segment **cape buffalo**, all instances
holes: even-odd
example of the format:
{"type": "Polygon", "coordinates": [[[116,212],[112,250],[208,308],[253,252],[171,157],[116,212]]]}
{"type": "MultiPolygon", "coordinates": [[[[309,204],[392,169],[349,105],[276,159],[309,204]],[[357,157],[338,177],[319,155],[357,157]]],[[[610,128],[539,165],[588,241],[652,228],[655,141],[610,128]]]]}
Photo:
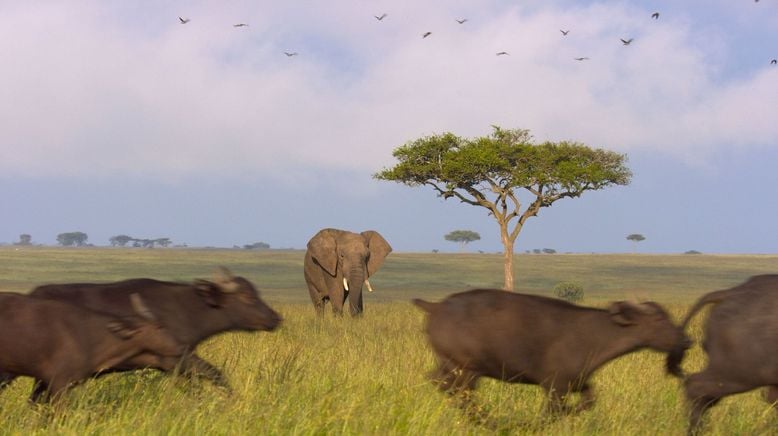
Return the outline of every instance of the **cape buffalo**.
{"type": "Polygon", "coordinates": [[[438,360],[438,367],[431,375],[441,389],[451,394],[464,394],[466,401],[480,376],[484,376],[512,383],[540,385],[549,395],[548,409],[552,412],[571,412],[565,401],[568,393],[579,392],[583,395],[575,411],[591,408],[595,400],[589,378],[600,366],[622,355],[644,348],[667,352],[687,340],[681,329],[674,325],[667,313],[660,305],[652,302],[637,304],[626,302],[613,302],[607,310],[577,306],[562,300],[490,289],[477,289],[451,295],[437,304],[416,299],[412,302],[428,313],[426,333],[438,360]]]}
{"type": "Polygon", "coordinates": [[[29,294],[35,298],[54,299],[119,316],[132,313],[129,294],[139,293],[162,325],[166,327],[175,338],[187,346],[187,351],[177,358],[163,357],[150,353],[144,353],[124,362],[112,370],[119,371],[150,367],[166,371],[174,370],[178,365],[184,374],[201,376],[229,390],[229,384],[221,371],[194,353],[196,346],[206,338],[222,332],[239,330],[248,331],[273,331],[281,322],[281,317],[260,299],[257,289],[245,278],[234,276],[225,268],[221,268],[213,281],[196,280],[193,284],[161,281],[143,278],[103,284],[54,284],[37,287],[29,294]]]}
{"type": "MultiPolygon", "coordinates": [[[[687,377],[684,381],[686,395],[691,407],[689,433],[695,433],[706,410],[726,396],[767,386],[766,399],[772,403],[778,401],[778,275],[760,275],[752,277],[744,283],[729,289],[709,293],[700,298],[689,311],[680,327],[685,328],[698,311],[708,304],[714,304],[705,323],[703,348],[709,357],[706,369],[687,377]]],[[[668,355],[667,371],[679,377],[683,375],[680,367],[686,348],[680,346],[668,355]]]]}
{"type": "Polygon", "coordinates": [[[144,307],[138,294],[131,295],[132,305],[144,318],[137,316],[115,317],[57,301],[42,300],[14,293],[0,293],[0,383],[0,390],[18,376],[30,376],[36,378],[41,389],[33,400],[48,400],[51,395],[56,399],[64,389],[87,378],[93,374],[106,370],[142,352],[150,352],[162,356],[180,356],[185,347],[155,321],[149,311],[144,307]]]}

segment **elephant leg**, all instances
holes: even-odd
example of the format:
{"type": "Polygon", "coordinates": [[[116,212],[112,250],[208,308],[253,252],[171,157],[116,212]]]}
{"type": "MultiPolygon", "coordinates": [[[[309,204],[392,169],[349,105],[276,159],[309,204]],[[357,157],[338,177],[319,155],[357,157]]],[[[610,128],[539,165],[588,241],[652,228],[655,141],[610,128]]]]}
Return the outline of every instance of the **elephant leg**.
{"type": "Polygon", "coordinates": [[[316,288],[312,283],[308,282],[307,285],[309,290],[309,294],[312,302],[314,306],[316,314],[323,317],[324,311],[325,299],[321,295],[316,288]]]}
{"type": "Polygon", "coordinates": [[[335,289],[331,291],[330,297],[330,301],[332,305],[333,313],[337,316],[343,316],[343,308],[346,296],[345,294],[345,290],[336,285],[335,289]]]}
{"type": "Polygon", "coordinates": [[[363,296],[362,292],[350,292],[348,297],[349,301],[350,313],[353,316],[358,316],[362,314],[363,310],[363,296]]]}

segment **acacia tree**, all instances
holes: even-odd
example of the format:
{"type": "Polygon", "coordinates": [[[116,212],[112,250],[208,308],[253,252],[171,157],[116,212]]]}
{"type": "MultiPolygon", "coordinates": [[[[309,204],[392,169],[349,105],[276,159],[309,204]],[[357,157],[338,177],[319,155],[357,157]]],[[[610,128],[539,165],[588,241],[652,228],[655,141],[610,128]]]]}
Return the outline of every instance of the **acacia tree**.
{"type": "Polygon", "coordinates": [[[57,241],[60,245],[65,246],[78,246],[80,247],[86,244],[88,237],[86,233],[81,232],[73,232],[61,233],[57,235],[57,241]]]}
{"type": "Polygon", "coordinates": [[[125,247],[129,242],[133,241],[133,239],[135,239],[130,236],[123,234],[119,234],[121,235],[116,235],[109,238],[109,243],[113,246],[125,247]]]}
{"type": "Polygon", "coordinates": [[[627,185],[632,175],[627,167],[625,155],[568,141],[535,143],[528,130],[493,127],[492,135],[468,139],[449,133],[419,138],[395,149],[392,155],[400,162],[373,175],[376,179],[394,181],[413,187],[426,185],[431,187],[444,199],[455,198],[466,204],[485,208],[498,223],[504,251],[504,289],[513,290],[513,256],[515,240],[529,218],[537,215],[541,208],[550,206],[559,199],[579,197],[584,191],[597,190],[613,185],[627,185]]]}
{"type": "Polygon", "coordinates": [[[445,240],[460,243],[461,250],[464,250],[465,246],[469,243],[481,239],[479,234],[476,232],[468,230],[455,230],[443,236],[445,240]]]}
{"type": "Polygon", "coordinates": [[[626,237],[627,240],[633,241],[633,253],[636,252],[637,247],[637,243],[646,239],[642,234],[631,234],[626,237]]]}

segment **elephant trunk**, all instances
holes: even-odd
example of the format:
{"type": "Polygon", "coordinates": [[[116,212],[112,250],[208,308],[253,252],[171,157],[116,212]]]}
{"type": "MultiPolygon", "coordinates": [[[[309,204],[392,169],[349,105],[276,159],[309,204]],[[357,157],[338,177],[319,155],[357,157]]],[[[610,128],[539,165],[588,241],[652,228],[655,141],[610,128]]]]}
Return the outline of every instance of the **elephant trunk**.
{"type": "Polygon", "coordinates": [[[344,276],[343,281],[344,289],[349,292],[361,292],[363,284],[366,280],[366,277],[364,272],[358,269],[351,269],[347,276],[344,276]]]}

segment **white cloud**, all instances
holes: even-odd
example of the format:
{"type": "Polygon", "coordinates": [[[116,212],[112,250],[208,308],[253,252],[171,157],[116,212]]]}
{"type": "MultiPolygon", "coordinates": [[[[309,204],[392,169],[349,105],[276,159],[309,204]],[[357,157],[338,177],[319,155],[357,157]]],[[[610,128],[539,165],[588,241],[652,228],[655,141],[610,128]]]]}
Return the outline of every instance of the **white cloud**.
{"type": "Polygon", "coordinates": [[[490,124],[531,129],[539,138],[572,139],[619,150],[652,149],[695,160],[734,146],[745,148],[778,145],[778,68],[765,67],[749,74],[721,75],[721,66],[731,54],[724,34],[699,34],[691,15],[652,21],[645,9],[608,1],[579,7],[538,6],[519,8],[495,2],[478,11],[473,4],[443,2],[387,2],[356,6],[348,2],[316,2],[304,10],[287,5],[245,3],[178,5],[181,11],[149,2],[146,10],[118,10],[106,2],[84,2],[77,8],[57,3],[24,3],[0,7],[0,53],[7,61],[0,72],[0,173],[87,176],[140,176],[167,179],[211,173],[240,176],[259,173],[292,179],[319,168],[371,172],[391,163],[391,150],[409,139],[446,130],[467,136],[486,134],[490,124]],[[176,23],[178,14],[193,19],[187,26],[176,23]],[[623,36],[636,38],[628,48],[618,42],[623,36]],[[246,20],[251,26],[235,30],[231,24],[246,20]],[[299,51],[301,55],[287,59],[282,50],[299,51]],[[390,15],[380,23],[371,16],[383,12],[390,15]],[[564,38],[558,29],[569,28],[572,32],[564,38]],[[591,57],[589,61],[575,62],[577,56],[591,57]],[[454,18],[471,18],[462,26],[454,18]],[[505,50],[511,55],[497,57],[494,53],[505,50]],[[430,38],[420,38],[423,31],[432,31],[430,38]]]}

